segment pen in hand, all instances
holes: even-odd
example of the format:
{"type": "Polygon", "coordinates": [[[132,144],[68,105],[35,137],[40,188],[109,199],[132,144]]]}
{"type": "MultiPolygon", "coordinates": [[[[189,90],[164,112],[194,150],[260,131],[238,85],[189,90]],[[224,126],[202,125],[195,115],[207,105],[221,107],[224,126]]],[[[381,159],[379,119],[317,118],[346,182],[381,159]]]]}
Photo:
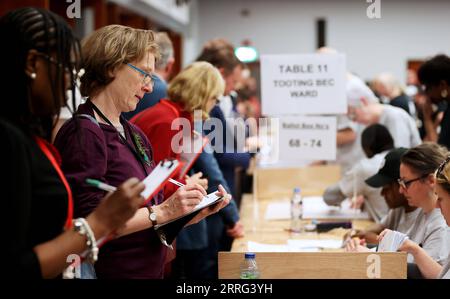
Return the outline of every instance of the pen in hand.
{"type": "Polygon", "coordinates": [[[109,185],[98,180],[94,179],[87,178],[86,181],[86,183],[92,186],[96,187],[100,189],[108,192],[112,192],[116,191],[117,188],[113,186],[109,185]]]}
{"type": "Polygon", "coordinates": [[[186,186],[184,184],[175,180],[171,178],[170,177],[168,181],[175,185],[179,186],[180,187],[186,186]]]}

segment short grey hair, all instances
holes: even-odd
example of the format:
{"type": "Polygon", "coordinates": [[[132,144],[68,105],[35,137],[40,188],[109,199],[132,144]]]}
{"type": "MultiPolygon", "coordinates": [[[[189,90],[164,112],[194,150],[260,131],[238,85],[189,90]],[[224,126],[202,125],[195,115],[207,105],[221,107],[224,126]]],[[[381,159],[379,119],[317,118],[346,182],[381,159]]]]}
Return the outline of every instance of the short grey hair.
{"type": "Polygon", "coordinates": [[[159,32],[155,34],[155,42],[158,44],[160,53],[160,58],[156,60],[155,67],[157,69],[163,69],[167,66],[168,60],[174,56],[174,54],[173,45],[167,33],[165,32],[159,32]]]}

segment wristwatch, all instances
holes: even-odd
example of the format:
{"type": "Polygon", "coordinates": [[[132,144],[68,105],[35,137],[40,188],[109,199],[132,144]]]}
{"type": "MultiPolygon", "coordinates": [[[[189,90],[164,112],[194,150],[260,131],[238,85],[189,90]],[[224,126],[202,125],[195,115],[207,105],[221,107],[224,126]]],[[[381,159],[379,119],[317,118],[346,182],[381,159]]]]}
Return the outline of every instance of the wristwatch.
{"type": "Polygon", "coordinates": [[[157,224],[157,216],[155,212],[152,207],[153,206],[147,206],[147,207],[149,211],[149,219],[152,223],[152,225],[154,228],[157,224]]]}

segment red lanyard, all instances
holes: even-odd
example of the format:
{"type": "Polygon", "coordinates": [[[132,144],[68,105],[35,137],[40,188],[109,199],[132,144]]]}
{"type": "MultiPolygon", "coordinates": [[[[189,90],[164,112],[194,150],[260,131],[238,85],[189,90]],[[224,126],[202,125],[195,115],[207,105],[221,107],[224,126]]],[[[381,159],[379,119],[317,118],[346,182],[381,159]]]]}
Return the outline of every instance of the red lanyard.
{"type": "Polygon", "coordinates": [[[54,155],[51,151],[50,148],[54,149],[53,152],[56,153],[58,152],[53,147],[53,146],[43,139],[39,137],[35,137],[36,142],[42,151],[51,163],[58,174],[66,189],[68,196],[68,208],[67,217],[64,228],[69,229],[72,227],[73,211],[73,199],[71,190],[69,185],[56,159],[54,155]]]}

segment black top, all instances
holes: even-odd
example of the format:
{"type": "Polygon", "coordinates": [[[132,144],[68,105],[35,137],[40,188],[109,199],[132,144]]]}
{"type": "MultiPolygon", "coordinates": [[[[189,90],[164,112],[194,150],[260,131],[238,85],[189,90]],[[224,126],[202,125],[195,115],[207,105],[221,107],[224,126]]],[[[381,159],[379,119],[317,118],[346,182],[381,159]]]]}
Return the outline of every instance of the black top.
{"type": "Polygon", "coordinates": [[[0,182],[2,209],[1,219],[2,237],[1,253],[2,259],[2,272],[9,278],[42,278],[39,261],[33,249],[36,245],[50,240],[62,233],[67,214],[68,204],[68,197],[67,192],[55,169],[32,137],[27,135],[15,125],[4,119],[0,118],[0,138],[2,142],[0,154],[0,164],[2,168],[0,182]]]}
{"type": "Polygon", "coordinates": [[[447,147],[447,149],[450,149],[450,108],[446,107],[448,108],[445,110],[443,118],[440,125],[440,132],[438,140],[438,143],[442,145],[447,147]]]}
{"type": "Polygon", "coordinates": [[[411,114],[409,106],[409,103],[411,100],[407,95],[403,94],[400,95],[392,99],[390,102],[391,105],[394,106],[398,107],[404,110],[409,114],[411,114]]]}

